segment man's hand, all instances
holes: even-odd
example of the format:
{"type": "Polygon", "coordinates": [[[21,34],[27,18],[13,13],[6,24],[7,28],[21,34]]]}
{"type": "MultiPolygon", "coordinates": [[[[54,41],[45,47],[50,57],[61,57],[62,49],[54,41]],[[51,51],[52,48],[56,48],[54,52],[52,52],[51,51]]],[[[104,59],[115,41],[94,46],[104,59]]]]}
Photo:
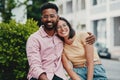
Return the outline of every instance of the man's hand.
{"type": "Polygon", "coordinates": [[[90,32],[86,32],[90,35],[86,38],[86,43],[91,45],[95,43],[95,39],[96,39],[95,35],[94,35],[90,32]]]}
{"type": "Polygon", "coordinates": [[[37,80],[49,80],[47,77],[46,73],[42,73],[39,77],[39,79],[37,80]]]}

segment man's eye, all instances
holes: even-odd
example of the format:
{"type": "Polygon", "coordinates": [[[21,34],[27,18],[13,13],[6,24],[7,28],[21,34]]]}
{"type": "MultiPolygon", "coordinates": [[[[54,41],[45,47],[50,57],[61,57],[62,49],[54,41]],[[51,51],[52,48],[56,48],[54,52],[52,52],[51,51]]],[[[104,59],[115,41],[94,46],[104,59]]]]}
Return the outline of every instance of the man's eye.
{"type": "Polygon", "coordinates": [[[46,16],[43,16],[43,18],[48,18],[47,14],[46,16]]]}
{"type": "Polygon", "coordinates": [[[51,18],[54,18],[56,16],[54,15],[50,15],[51,18]]]}

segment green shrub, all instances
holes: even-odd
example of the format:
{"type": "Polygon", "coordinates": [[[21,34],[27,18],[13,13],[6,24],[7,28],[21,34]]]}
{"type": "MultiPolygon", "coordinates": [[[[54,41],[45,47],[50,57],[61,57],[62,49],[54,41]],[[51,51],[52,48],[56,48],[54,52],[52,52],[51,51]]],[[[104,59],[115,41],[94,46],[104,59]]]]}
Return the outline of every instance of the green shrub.
{"type": "Polygon", "coordinates": [[[31,34],[37,30],[38,30],[39,27],[37,26],[37,22],[36,22],[31,19],[29,20],[27,20],[27,22],[25,24],[17,23],[13,20],[12,20],[8,23],[0,23],[0,80],[26,80],[26,78],[28,71],[28,64],[27,60],[25,46],[26,48],[26,43],[27,39],[30,35],[31,34]]]}

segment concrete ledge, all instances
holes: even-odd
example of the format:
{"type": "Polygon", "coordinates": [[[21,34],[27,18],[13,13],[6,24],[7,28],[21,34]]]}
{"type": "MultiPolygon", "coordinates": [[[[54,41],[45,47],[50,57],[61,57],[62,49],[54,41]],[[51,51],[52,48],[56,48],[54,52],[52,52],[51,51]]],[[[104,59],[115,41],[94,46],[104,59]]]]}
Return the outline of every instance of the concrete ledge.
{"type": "Polygon", "coordinates": [[[112,54],[111,57],[111,59],[120,61],[120,53],[119,55],[117,54],[112,54]]]}

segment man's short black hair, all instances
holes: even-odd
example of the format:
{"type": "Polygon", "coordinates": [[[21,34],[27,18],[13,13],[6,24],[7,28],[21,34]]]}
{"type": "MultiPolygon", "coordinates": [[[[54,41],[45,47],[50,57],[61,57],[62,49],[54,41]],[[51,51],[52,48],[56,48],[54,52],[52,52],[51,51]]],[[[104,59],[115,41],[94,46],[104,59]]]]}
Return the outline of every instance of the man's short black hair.
{"type": "Polygon", "coordinates": [[[44,3],[40,8],[40,14],[41,12],[41,15],[43,10],[51,8],[56,10],[57,14],[58,12],[58,8],[56,4],[52,3],[44,3]]]}

